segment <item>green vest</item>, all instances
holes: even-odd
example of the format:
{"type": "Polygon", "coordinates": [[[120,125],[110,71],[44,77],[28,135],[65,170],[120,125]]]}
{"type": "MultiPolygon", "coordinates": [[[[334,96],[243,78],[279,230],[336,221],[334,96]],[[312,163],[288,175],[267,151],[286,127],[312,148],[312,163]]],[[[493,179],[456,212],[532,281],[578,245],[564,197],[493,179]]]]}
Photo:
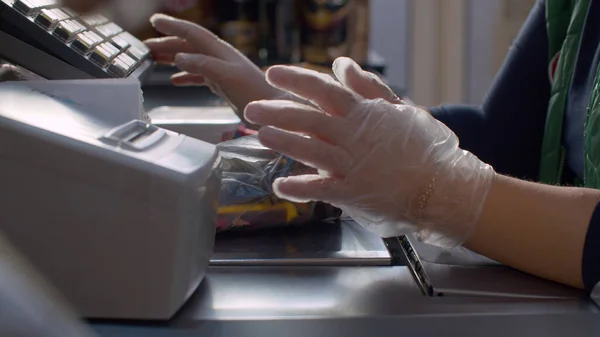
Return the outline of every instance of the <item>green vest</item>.
{"type": "MultiPolygon", "coordinates": [[[[539,180],[544,183],[551,184],[561,184],[565,157],[565,150],[562,144],[563,124],[568,95],[573,75],[583,28],[591,0],[546,0],[546,20],[549,43],[549,66],[551,82],[551,94],[548,107],[542,151],[539,180]]],[[[593,188],[600,188],[600,113],[600,67],[595,77],[584,129],[585,133],[584,151],[585,159],[584,178],[582,182],[577,182],[577,185],[593,188]]]]}

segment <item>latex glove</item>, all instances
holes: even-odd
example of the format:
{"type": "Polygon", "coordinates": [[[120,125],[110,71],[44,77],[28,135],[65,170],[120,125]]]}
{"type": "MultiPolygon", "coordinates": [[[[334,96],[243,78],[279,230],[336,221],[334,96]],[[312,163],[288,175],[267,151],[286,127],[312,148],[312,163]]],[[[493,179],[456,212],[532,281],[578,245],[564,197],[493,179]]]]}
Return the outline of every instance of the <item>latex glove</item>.
{"type": "MultiPolygon", "coordinates": [[[[450,129],[419,108],[406,105],[394,105],[382,99],[366,99],[330,77],[309,70],[292,67],[278,66],[267,71],[267,79],[272,85],[311,101],[317,108],[288,101],[260,101],[248,105],[245,112],[246,118],[255,123],[265,125],[259,132],[259,139],[264,145],[320,170],[319,174],[289,177],[276,180],[273,185],[274,191],[279,197],[298,202],[323,201],[341,208],[366,228],[384,237],[396,236],[416,232],[424,242],[448,248],[464,243],[477,221],[495,173],[492,168],[470,153],[459,148],[458,138],[450,129]]],[[[334,69],[338,78],[344,78],[339,66],[334,69]]]]}
{"type": "Polygon", "coordinates": [[[235,109],[241,113],[246,105],[253,100],[265,99],[286,98],[286,93],[269,85],[266,80],[263,71],[231,45],[227,43],[205,28],[193,23],[161,14],[156,14],[151,17],[151,22],[157,31],[168,37],[147,40],[146,43],[157,62],[167,64],[174,64],[183,72],[173,75],[172,80],[175,85],[207,85],[215,93],[224,99],[235,109]]]}

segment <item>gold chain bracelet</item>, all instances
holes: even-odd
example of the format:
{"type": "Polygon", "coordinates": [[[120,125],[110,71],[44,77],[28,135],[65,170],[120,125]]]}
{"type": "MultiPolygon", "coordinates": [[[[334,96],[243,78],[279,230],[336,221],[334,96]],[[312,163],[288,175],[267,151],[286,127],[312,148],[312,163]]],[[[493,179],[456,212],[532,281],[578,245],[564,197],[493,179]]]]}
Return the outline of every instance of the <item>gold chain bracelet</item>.
{"type": "Polygon", "coordinates": [[[436,184],[438,176],[437,172],[430,180],[422,192],[419,198],[419,201],[417,213],[417,220],[419,223],[421,219],[424,212],[435,189],[436,184]]]}

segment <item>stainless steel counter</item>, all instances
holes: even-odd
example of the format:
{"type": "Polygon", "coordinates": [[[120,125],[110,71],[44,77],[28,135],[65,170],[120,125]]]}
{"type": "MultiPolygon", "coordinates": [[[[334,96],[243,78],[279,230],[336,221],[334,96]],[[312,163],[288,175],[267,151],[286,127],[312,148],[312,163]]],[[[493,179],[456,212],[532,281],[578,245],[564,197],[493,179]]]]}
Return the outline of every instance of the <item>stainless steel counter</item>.
{"type": "Polygon", "coordinates": [[[96,326],[104,336],[284,336],[374,336],[396,332],[402,336],[429,336],[433,333],[449,336],[468,333],[489,336],[596,336],[600,331],[600,318],[597,308],[591,303],[576,299],[553,300],[462,297],[425,297],[415,285],[407,267],[264,267],[213,267],[209,276],[198,292],[176,318],[167,325],[96,326]]]}
{"type": "Polygon", "coordinates": [[[593,303],[582,299],[539,299],[484,297],[426,297],[417,288],[407,267],[212,267],[209,276],[185,308],[169,324],[96,325],[97,330],[107,337],[146,336],[375,336],[395,332],[403,336],[429,336],[432,332],[447,336],[469,333],[479,336],[597,336],[600,331],[600,315],[593,303]]]}
{"type": "Polygon", "coordinates": [[[213,267],[206,281],[188,304],[172,322],[176,326],[193,326],[208,320],[318,318],[346,318],[388,316],[434,317],[444,315],[467,315],[546,314],[598,312],[595,304],[576,298],[566,298],[558,300],[535,298],[506,298],[486,296],[464,296],[430,297],[424,296],[416,285],[407,267],[395,267],[305,267],[301,268],[279,267],[258,268],[252,267],[239,267],[234,269],[225,267],[213,267]]]}
{"type": "Polygon", "coordinates": [[[219,238],[213,263],[205,280],[186,305],[169,323],[119,323],[95,322],[94,327],[106,337],[151,336],[371,336],[396,333],[405,336],[429,336],[436,333],[445,336],[464,334],[492,336],[526,335],[533,336],[600,336],[600,309],[581,292],[523,274],[502,266],[484,266],[487,270],[475,266],[435,265],[428,269],[433,281],[442,287],[469,289],[468,284],[473,285],[474,292],[449,292],[443,297],[426,296],[416,282],[410,268],[403,265],[393,265],[394,258],[381,241],[352,223],[283,230],[248,236],[233,235],[219,238]],[[489,289],[523,289],[519,291],[490,292],[489,289]]]}

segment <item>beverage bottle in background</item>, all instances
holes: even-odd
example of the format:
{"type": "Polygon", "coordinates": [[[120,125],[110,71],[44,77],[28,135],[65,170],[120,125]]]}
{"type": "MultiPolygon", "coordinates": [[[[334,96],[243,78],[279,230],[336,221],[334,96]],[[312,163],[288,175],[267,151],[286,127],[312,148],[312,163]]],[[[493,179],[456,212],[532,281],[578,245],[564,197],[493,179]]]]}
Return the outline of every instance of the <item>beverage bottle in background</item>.
{"type": "Polygon", "coordinates": [[[205,1],[201,0],[164,0],[164,8],[163,13],[185,20],[193,22],[199,24],[203,24],[205,16],[205,1]]]}
{"type": "Polygon", "coordinates": [[[299,62],[299,41],[298,22],[296,13],[295,0],[260,0],[260,52],[261,66],[277,63],[299,62]]]}
{"type": "Polygon", "coordinates": [[[218,23],[218,35],[224,40],[228,42],[253,61],[258,63],[259,57],[259,37],[260,31],[259,19],[260,5],[258,0],[214,0],[212,4],[218,23]]]}
{"type": "Polygon", "coordinates": [[[275,49],[277,57],[280,62],[288,62],[295,63],[300,62],[301,58],[300,45],[300,33],[299,16],[297,12],[297,6],[295,0],[278,0],[274,15],[275,17],[274,31],[272,38],[275,43],[275,49]]]}
{"type": "Polygon", "coordinates": [[[301,15],[302,25],[301,37],[302,41],[302,57],[304,61],[312,63],[323,64],[329,63],[339,56],[348,56],[350,51],[352,32],[349,26],[354,2],[351,0],[299,0],[299,7],[301,15]]]}
{"type": "Polygon", "coordinates": [[[369,54],[370,32],[370,23],[371,17],[370,4],[370,0],[353,0],[354,4],[353,5],[352,18],[350,24],[351,29],[350,38],[351,43],[349,56],[357,62],[360,63],[368,63],[369,54]]]}
{"type": "Polygon", "coordinates": [[[277,11],[279,0],[259,0],[259,66],[265,66],[272,62],[276,62],[278,58],[275,39],[276,33],[277,11]]]}
{"type": "MultiPolygon", "coordinates": [[[[206,11],[208,4],[206,0],[163,0],[160,12],[169,15],[182,19],[203,25],[205,25],[206,11]]],[[[147,23],[139,30],[134,32],[134,35],[143,40],[150,38],[158,37],[161,35],[150,25],[148,17],[147,23]]]]}

